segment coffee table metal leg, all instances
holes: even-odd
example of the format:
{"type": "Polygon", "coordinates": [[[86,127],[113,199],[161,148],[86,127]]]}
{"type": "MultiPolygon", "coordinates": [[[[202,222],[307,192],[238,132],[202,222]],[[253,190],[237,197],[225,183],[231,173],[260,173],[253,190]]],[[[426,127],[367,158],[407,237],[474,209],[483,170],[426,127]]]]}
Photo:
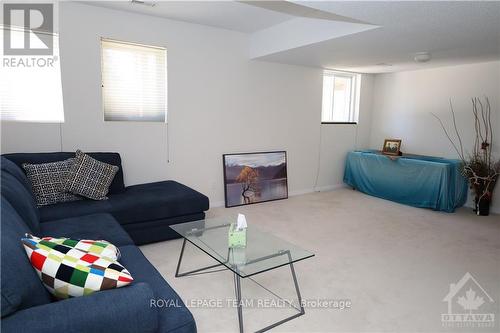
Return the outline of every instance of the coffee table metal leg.
{"type": "Polygon", "coordinates": [[[289,251],[288,250],[288,255],[290,263],[291,264],[289,264],[293,279],[296,292],[300,309],[300,315],[306,314],[304,309],[301,295],[297,279],[291,255],[289,251]]]}
{"type": "MultiPolygon", "coordinates": [[[[186,238],[184,238],[176,270],[175,277],[180,277],[199,274],[212,273],[224,270],[226,270],[226,268],[219,270],[215,270],[204,272],[206,270],[225,265],[222,263],[220,263],[204,267],[186,272],[180,273],[179,272],[183,257],[186,244],[186,238]]],[[[228,262],[226,260],[224,263],[228,262]]],[[[229,258],[229,253],[228,256],[229,258]]]]}
{"type": "MultiPolygon", "coordinates": [[[[305,311],[303,307],[301,295],[290,251],[284,251],[268,257],[271,258],[280,255],[287,255],[289,259],[289,265],[294,284],[295,289],[299,304],[299,308],[292,305],[292,307],[299,311],[298,313],[274,323],[255,332],[259,333],[267,331],[275,327],[305,314],[305,311]]],[[[186,238],[184,238],[175,274],[176,277],[199,274],[216,272],[221,270],[202,272],[208,269],[223,265],[229,261],[230,254],[230,250],[229,248],[227,260],[223,264],[221,263],[193,270],[188,272],[180,273],[179,272],[183,257],[186,244],[186,238]]],[[[243,311],[242,306],[241,283],[241,278],[238,274],[234,273],[235,294],[236,296],[238,316],[239,326],[239,332],[243,333],[243,311]]],[[[266,288],[256,281],[251,278],[250,279],[266,290],[274,294],[273,292],[266,288]]],[[[275,294],[275,296],[281,297],[275,294]]],[[[226,268],[222,270],[228,269],[226,268]]]]}
{"type": "Polygon", "coordinates": [[[186,239],[184,238],[183,237],[183,242],[179,258],[176,270],[175,277],[179,277],[179,271],[183,256],[186,243],[186,239]]]}
{"type": "MultiPolygon", "coordinates": [[[[295,314],[263,328],[257,331],[256,332],[256,333],[260,333],[265,332],[273,328],[291,320],[301,316],[305,314],[305,311],[303,307],[302,300],[297,280],[293,264],[291,261],[289,265],[290,269],[294,283],[294,285],[299,304],[299,312],[295,314]]],[[[289,252],[287,256],[291,257],[289,252]]],[[[292,306],[295,308],[297,307],[292,306]]]]}
{"type": "Polygon", "coordinates": [[[241,286],[240,277],[236,274],[234,274],[235,291],[237,303],[237,307],[239,326],[239,333],[243,333],[243,315],[242,311],[241,292],[241,286]]]}
{"type": "MultiPolygon", "coordinates": [[[[290,271],[292,276],[297,297],[299,305],[298,309],[292,305],[292,307],[297,309],[299,313],[297,313],[256,331],[256,333],[260,333],[265,332],[273,328],[291,320],[301,316],[305,314],[300,291],[293,263],[291,261],[289,265],[290,271]]],[[[236,274],[234,274],[235,291],[237,303],[237,307],[239,324],[239,332],[243,333],[243,313],[241,297],[241,286],[240,277],[236,274]]],[[[269,291],[271,291],[264,287],[253,279],[250,279],[260,286],[269,291]]],[[[288,253],[289,257],[291,255],[288,253]]],[[[280,297],[273,293],[276,296],[280,297]]]]}

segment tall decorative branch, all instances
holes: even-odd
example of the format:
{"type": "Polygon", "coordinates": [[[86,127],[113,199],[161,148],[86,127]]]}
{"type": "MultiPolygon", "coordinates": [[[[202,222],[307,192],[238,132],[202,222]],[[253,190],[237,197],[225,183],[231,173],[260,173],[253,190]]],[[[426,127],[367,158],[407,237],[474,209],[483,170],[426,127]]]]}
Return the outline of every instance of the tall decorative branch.
{"type": "Polygon", "coordinates": [[[455,113],[450,99],[450,109],[454,131],[458,140],[458,144],[452,139],[442,120],[436,114],[431,113],[439,122],[446,136],[462,161],[462,174],[468,179],[470,184],[476,195],[476,204],[479,208],[479,203],[485,200],[490,202],[495,185],[500,175],[500,161],[495,163],[492,154],[493,128],[491,118],[491,104],[486,96],[484,104],[480,98],[475,97],[471,99],[472,103],[472,111],[474,118],[475,139],[472,154],[468,154],[468,158],[465,157],[462,141],[456,122],[455,113]]]}
{"type": "Polygon", "coordinates": [[[464,153],[462,141],[456,124],[456,119],[451,98],[449,100],[450,108],[452,116],[454,129],[455,129],[455,133],[458,139],[459,143],[460,151],[460,157],[461,155],[463,161],[464,157],[464,153]]]}
{"type": "Polygon", "coordinates": [[[456,124],[454,110],[452,106],[451,99],[450,100],[450,111],[452,115],[455,132],[457,136],[459,139],[460,151],[457,146],[449,134],[441,119],[436,114],[431,112],[431,116],[432,114],[439,122],[447,138],[454,148],[461,160],[465,162],[465,156],[464,156],[462,143],[456,124]]]}

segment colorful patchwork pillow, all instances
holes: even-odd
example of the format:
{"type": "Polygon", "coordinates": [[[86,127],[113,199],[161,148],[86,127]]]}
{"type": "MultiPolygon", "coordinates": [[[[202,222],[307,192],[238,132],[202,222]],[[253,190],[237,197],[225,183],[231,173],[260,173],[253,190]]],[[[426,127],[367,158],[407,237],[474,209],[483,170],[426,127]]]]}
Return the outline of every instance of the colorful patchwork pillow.
{"type": "Polygon", "coordinates": [[[119,249],[114,245],[104,240],[87,240],[85,239],[79,240],[67,238],[61,238],[45,237],[39,238],[30,234],[26,234],[26,237],[34,240],[38,242],[43,241],[47,241],[72,248],[74,248],[84,252],[93,254],[113,260],[119,260],[121,256],[119,249]]]}
{"type": "Polygon", "coordinates": [[[80,250],[48,241],[23,238],[22,242],[32,265],[36,271],[46,288],[58,299],[88,295],[94,292],[126,286],[131,283],[133,279],[129,272],[120,264],[115,260],[84,252],[80,250]]]}

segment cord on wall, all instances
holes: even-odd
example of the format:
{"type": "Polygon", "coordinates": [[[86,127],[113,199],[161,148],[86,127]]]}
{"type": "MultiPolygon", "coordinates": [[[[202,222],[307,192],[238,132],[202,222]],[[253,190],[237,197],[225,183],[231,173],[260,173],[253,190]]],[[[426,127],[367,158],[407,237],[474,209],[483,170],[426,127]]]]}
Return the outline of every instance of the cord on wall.
{"type": "Polygon", "coordinates": [[[166,132],[166,147],[167,159],[167,163],[170,163],[170,138],[169,134],[170,134],[169,130],[169,126],[168,113],[167,115],[166,132]]]}
{"type": "Polygon", "coordinates": [[[63,141],[62,126],[62,122],[60,122],[59,125],[59,132],[60,148],[61,153],[63,150],[63,141]]]}
{"type": "Polygon", "coordinates": [[[355,126],[355,135],[354,146],[354,150],[358,150],[358,130],[360,123],[361,104],[361,95],[362,75],[358,75],[356,82],[357,81],[356,85],[357,85],[356,89],[358,93],[356,95],[356,106],[358,111],[357,112],[357,120],[355,126]]]}
{"type": "Polygon", "coordinates": [[[358,118],[358,122],[355,126],[355,135],[354,146],[354,150],[358,150],[358,130],[359,124],[359,120],[358,118]]]}
{"type": "Polygon", "coordinates": [[[317,168],[315,181],[313,189],[313,191],[317,191],[317,187],[319,178],[321,161],[321,154],[322,136],[322,125],[320,120],[319,131],[319,138],[318,153],[317,168]]]}

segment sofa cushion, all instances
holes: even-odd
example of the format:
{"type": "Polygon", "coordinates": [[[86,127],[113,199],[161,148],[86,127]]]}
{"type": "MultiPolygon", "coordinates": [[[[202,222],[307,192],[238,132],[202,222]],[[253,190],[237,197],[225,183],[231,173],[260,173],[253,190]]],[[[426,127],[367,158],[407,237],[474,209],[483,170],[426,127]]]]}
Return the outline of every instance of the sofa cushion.
{"type": "MultiPolygon", "coordinates": [[[[59,161],[75,157],[75,152],[54,152],[52,153],[19,153],[7,154],[1,155],[4,157],[15,163],[20,169],[23,163],[36,164],[59,161]]],[[[86,153],[96,160],[120,167],[111,184],[109,194],[120,193],[124,191],[125,189],[123,177],[123,172],[121,162],[121,158],[118,153],[102,152],[97,152],[93,153],[86,153]]]]}
{"type": "Polygon", "coordinates": [[[86,297],[71,298],[63,301],[39,306],[23,310],[2,319],[1,324],[2,332],[20,332],[25,331],[43,333],[54,333],[58,332],[71,333],[91,332],[96,333],[118,332],[123,333],[140,333],[158,332],[157,327],[158,317],[156,309],[150,308],[150,301],[154,296],[150,286],[144,283],[135,283],[125,288],[120,288],[90,295],[86,297]]]}
{"type": "MultiPolygon", "coordinates": [[[[111,205],[108,200],[95,201],[85,199],[87,200],[83,200],[71,202],[59,203],[58,204],[39,207],[40,217],[41,222],[64,219],[65,218],[75,217],[98,213],[111,213],[111,205]]],[[[111,198],[114,196],[110,196],[111,198]]]]}
{"type": "Polygon", "coordinates": [[[35,233],[39,231],[39,222],[40,218],[38,209],[34,198],[31,191],[28,191],[16,177],[9,173],[5,172],[1,172],[1,192],[3,197],[8,201],[21,217],[23,221],[27,224],[31,231],[35,233]]]}
{"type": "Polygon", "coordinates": [[[105,240],[117,246],[130,245],[134,244],[130,237],[110,214],[92,214],[83,216],[51,221],[41,223],[41,227],[38,236],[65,237],[75,239],[100,239],[105,240]]]}
{"type": "Polygon", "coordinates": [[[196,326],[192,315],[183,303],[181,299],[149,261],[145,257],[138,247],[134,246],[125,246],[120,248],[122,255],[121,263],[127,268],[134,278],[134,282],[145,282],[149,284],[153,290],[155,295],[155,300],[162,300],[163,304],[173,304],[181,306],[165,306],[157,309],[159,314],[159,323],[158,332],[196,332],[196,326]]]}
{"type": "Polygon", "coordinates": [[[139,245],[168,240],[171,239],[180,238],[181,236],[170,227],[170,225],[193,221],[202,220],[206,217],[204,211],[199,213],[151,221],[146,221],[139,223],[131,223],[122,225],[122,226],[134,241],[135,245],[139,245]]]}
{"type": "Polygon", "coordinates": [[[184,185],[174,181],[163,181],[153,183],[143,184],[127,187],[125,192],[114,196],[110,202],[112,215],[122,224],[124,224],[155,220],[192,214],[202,212],[209,209],[209,201],[206,196],[184,185]]]}
{"type": "Polygon", "coordinates": [[[22,165],[31,184],[36,201],[38,206],[48,205],[60,202],[62,202],[81,200],[81,197],[68,192],[64,190],[65,181],[68,178],[70,169],[73,165],[75,159],[71,158],[66,160],[39,164],[32,164],[26,163],[22,165]]]}
{"type": "Polygon", "coordinates": [[[208,210],[209,206],[208,198],[202,194],[186,186],[174,181],[165,181],[160,182],[130,186],[126,188],[125,192],[118,194],[109,196],[109,200],[103,201],[92,201],[88,200],[64,203],[48,206],[40,207],[41,221],[50,220],[93,213],[104,212],[112,214],[120,224],[126,224],[157,220],[198,213],[208,210]]]}
{"type": "Polygon", "coordinates": [[[110,164],[99,161],[93,158],[79,150],[77,150],[75,160],[69,172],[69,176],[64,183],[64,190],[95,200],[106,200],[109,188],[119,168],[110,164]]]}
{"type": "Polygon", "coordinates": [[[127,286],[134,280],[130,274],[118,261],[89,253],[48,241],[31,238],[22,238],[22,242],[27,255],[33,267],[37,272],[45,287],[58,299],[65,299],[71,297],[78,297],[88,295],[95,292],[127,286]]]}
{"type": "Polygon", "coordinates": [[[30,230],[7,200],[2,195],[1,204],[1,291],[1,316],[3,317],[16,311],[38,305],[49,303],[51,300],[50,296],[42,284],[27,258],[20,240],[30,230]]]}

